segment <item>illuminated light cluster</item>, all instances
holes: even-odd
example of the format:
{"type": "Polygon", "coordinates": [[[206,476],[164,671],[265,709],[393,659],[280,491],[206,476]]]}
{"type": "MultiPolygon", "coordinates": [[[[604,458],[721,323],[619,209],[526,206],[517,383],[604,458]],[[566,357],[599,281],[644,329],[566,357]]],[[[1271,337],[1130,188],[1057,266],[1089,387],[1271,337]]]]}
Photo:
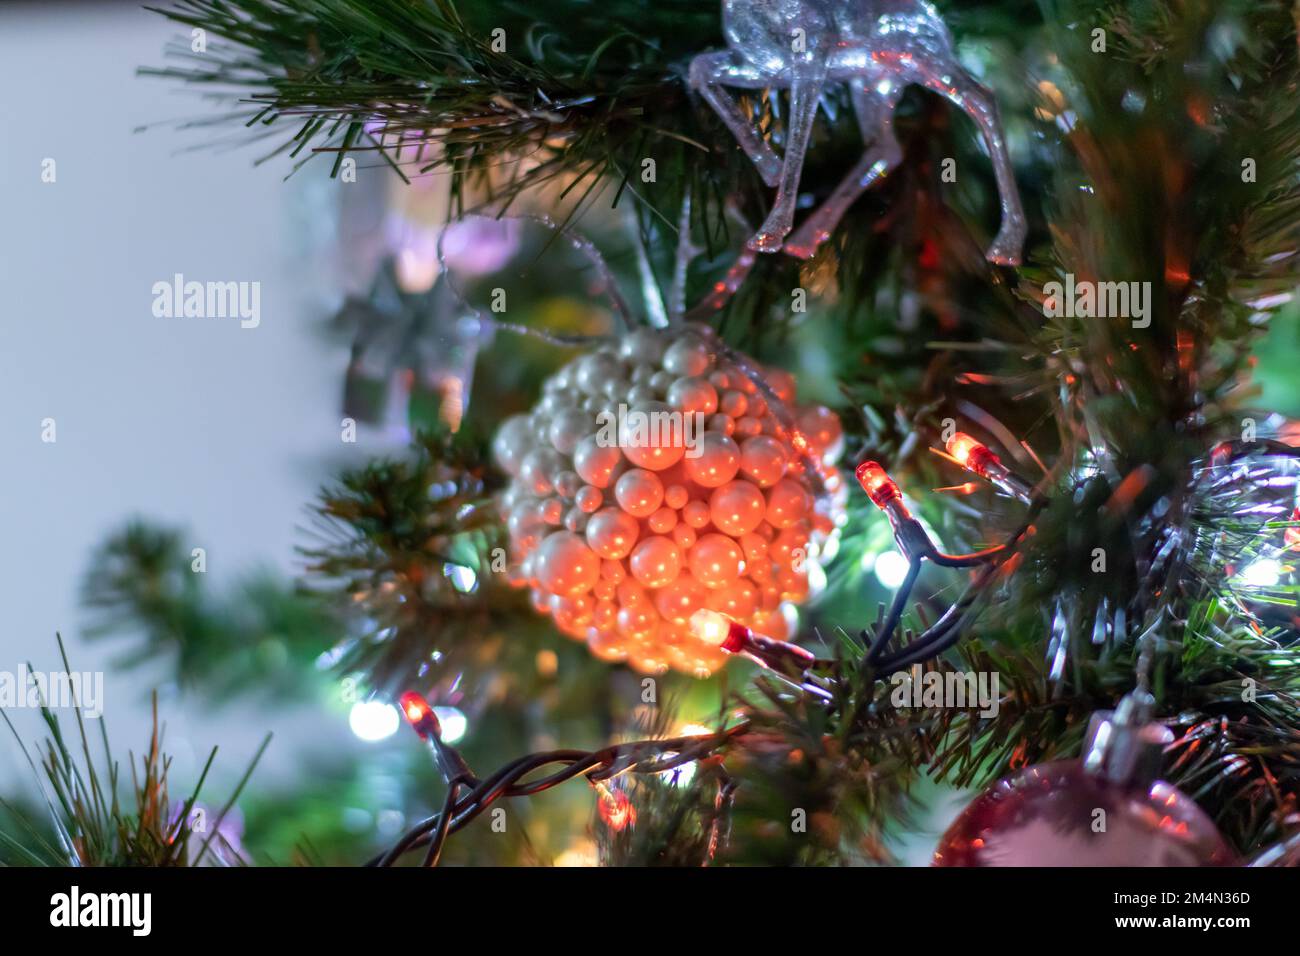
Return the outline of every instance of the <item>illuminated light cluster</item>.
{"type": "Polygon", "coordinates": [[[446,744],[455,744],[463,738],[468,729],[468,720],[466,716],[459,708],[447,706],[437,706],[433,709],[439,722],[441,738],[446,744]]]}
{"type": "Polygon", "coordinates": [[[884,587],[892,589],[899,587],[906,578],[910,567],[910,561],[897,550],[891,549],[878,555],[873,564],[875,576],[884,587]]]}
{"type": "Polygon", "coordinates": [[[436,708],[414,691],[408,691],[399,698],[398,705],[403,715],[419,735],[426,740],[441,740],[445,743],[453,743],[447,736],[454,736],[457,741],[465,734],[465,716],[454,708],[436,708]],[[455,735],[448,735],[442,725],[438,710],[454,711],[458,726],[455,735]]]}
{"type": "Polygon", "coordinates": [[[856,468],[856,475],[861,486],[876,506],[886,513],[894,530],[895,538],[900,550],[889,550],[875,556],[863,555],[863,568],[874,566],[877,578],[887,587],[896,587],[905,579],[910,563],[907,553],[907,542],[911,542],[918,533],[924,539],[924,533],[911,516],[903,501],[901,490],[876,461],[865,461],[856,468]]]}
{"type": "Polygon", "coordinates": [[[388,738],[396,732],[400,724],[400,718],[397,710],[390,704],[380,701],[371,700],[358,702],[352,706],[349,716],[349,726],[357,737],[368,742],[374,742],[388,738]]]}
{"type": "Polygon", "coordinates": [[[1238,582],[1242,587],[1257,589],[1268,589],[1278,585],[1287,569],[1280,561],[1274,558],[1259,558],[1244,568],[1237,577],[1238,582]]]}
{"type": "Polygon", "coordinates": [[[727,655],[718,644],[703,643],[692,633],[690,618],[699,609],[710,609],[779,640],[792,634],[792,611],[825,584],[819,565],[843,523],[849,488],[832,465],[844,447],[839,419],[826,407],[796,405],[794,377],[730,352],[708,326],[689,325],[668,331],[643,328],[575,359],[548,380],[534,409],[504,421],[493,442],[495,460],[511,480],[498,502],[510,537],[511,583],[530,589],[534,609],[551,617],[560,633],[585,643],[594,656],[657,674],[671,668],[703,678],[724,665],[727,655]]]}

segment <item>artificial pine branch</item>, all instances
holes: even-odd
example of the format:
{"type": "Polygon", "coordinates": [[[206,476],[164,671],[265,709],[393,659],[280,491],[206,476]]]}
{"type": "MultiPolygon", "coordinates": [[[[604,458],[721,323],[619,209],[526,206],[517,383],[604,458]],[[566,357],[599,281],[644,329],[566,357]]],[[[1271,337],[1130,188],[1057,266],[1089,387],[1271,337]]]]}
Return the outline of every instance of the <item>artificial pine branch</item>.
{"type": "Polygon", "coordinates": [[[535,622],[522,592],[507,585],[503,529],[492,496],[499,482],[486,465],[486,450],[464,431],[454,435],[445,429],[418,437],[407,458],[375,462],[343,474],[336,485],[322,490],[318,506],[318,544],[304,549],[311,588],[331,597],[356,629],[337,649],[335,665],[341,672],[361,672],[370,687],[393,694],[465,672],[486,673],[502,654],[510,656],[527,651],[517,632],[535,622]]]}
{"type": "Polygon", "coordinates": [[[83,582],[81,600],[91,615],[86,635],[93,639],[133,637],[136,643],[117,663],[130,668],[165,657],[170,662],[177,684],[205,689],[213,699],[223,700],[254,689],[274,694],[277,699],[295,698],[318,688],[315,661],[341,638],[340,625],[320,601],[265,572],[247,575],[226,594],[217,594],[207,585],[207,575],[195,570],[195,560],[182,532],[135,519],[106,537],[93,554],[83,582]]]}
{"type": "MultiPolygon", "coordinates": [[[[555,0],[540,7],[501,0],[455,3],[451,0],[184,0],[155,11],[192,30],[205,30],[206,50],[195,53],[189,36],[169,50],[180,64],[143,73],[189,84],[208,95],[237,100],[244,109],[188,124],[226,126],[242,118],[250,141],[279,140],[269,157],[286,153],[299,166],[313,156],[325,156],[337,176],[344,158],[391,167],[401,175],[449,174],[455,210],[509,211],[524,193],[548,185],[575,204],[573,216],[598,199],[631,206],[661,275],[669,273],[683,199],[692,196],[691,233],[707,257],[690,284],[690,302],[698,301],[735,259],[739,239],[725,211],[732,204],[754,222],[764,216],[769,192],[720,122],[687,90],[686,67],[693,54],[724,45],[718,5],[687,0],[555,0]],[[649,183],[641,178],[647,160],[656,167],[649,183]]],[[[915,247],[914,205],[934,211],[926,241],[967,231],[941,210],[933,143],[948,121],[930,96],[920,116],[910,100],[898,117],[910,167],[856,205],[839,234],[837,257],[861,265],[886,262],[892,246],[915,247]]],[[[764,256],[722,319],[723,336],[753,353],[780,346],[781,333],[798,318],[789,309],[790,289],[809,284],[812,276],[786,256],[764,256]]],[[[832,120],[818,126],[817,140],[804,165],[804,191],[824,197],[862,147],[854,124],[832,120]]],[[[957,10],[962,34],[996,35],[1004,45],[1029,33],[1006,30],[1006,11],[957,10]]],[[[759,126],[782,139],[781,109],[758,95],[747,97],[759,126]]],[[[853,268],[836,293],[855,306],[864,287],[853,268]]],[[[826,114],[843,118],[852,110],[839,90],[826,93],[826,114]]],[[[985,165],[972,145],[961,146],[973,171],[985,165]]],[[[1036,15],[1032,4],[1023,5],[1017,27],[1036,15]]]]}
{"type": "MultiPolygon", "coordinates": [[[[225,805],[210,819],[192,815],[218,749],[212,749],[188,798],[175,803],[169,798],[168,781],[171,759],[163,753],[156,692],[153,698],[153,728],[147,749],[139,758],[129,757],[131,803],[121,801],[120,766],[113,756],[104,722],[100,717],[102,759],[93,754],[79,702],[74,702],[78,739],[70,743],[48,701],[41,699],[40,712],[50,735],[39,755],[40,767],[3,709],[0,713],[42,788],[58,848],[33,824],[23,820],[24,827],[37,843],[34,847],[8,836],[5,840],[29,862],[37,864],[88,867],[236,865],[245,862],[221,832],[221,825],[251,776],[272,738],[268,733],[225,805]]],[[[66,672],[71,673],[61,636],[57,639],[66,672]]]]}
{"type": "MultiPolygon", "coordinates": [[[[1124,322],[1083,317],[1021,325],[1041,357],[1026,364],[1014,350],[998,353],[1001,375],[1041,376],[1046,420],[1057,429],[1038,444],[1091,479],[1056,488],[1057,499],[1044,515],[1002,602],[982,622],[970,650],[990,657],[1019,688],[994,721],[954,723],[948,758],[958,783],[982,783],[1021,763],[1074,753],[1089,711],[1111,706],[1131,684],[1138,635],[1162,621],[1155,689],[1164,715],[1184,730],[1170,778],[1196,795],[1242,850],[1276,837],[1293,806],[1299,725],[1295,668],[1294,617],[1286,628],[1263,626],[1243,608],[1228,578],[1260,542],[1282,530],[1234,517],[1251,488],[1246,479],[1212,496],[1194,478],[1217,439],[1238,437],[1249,349],[1282,290],[1294,287],[1297,188],[1294,170],[1300,135],[1294,26],[1283,4],[1165,6],[1114,11],[1104,25],[1118,41],[1115,58],[1099,57],[1087,48],[1088,37],[1061,31],[1058,52],[1071,81],[1060,112],[1072,125],[1067,141],[1077,162],[1062,164],[1053,232],[1058,270],[1089,278],[1156,278],[1151,327],[1139,332],[1124,322]],[[1068,638],[1067,666],[1054,668],[1047,654],[1008,663],[1000,646],[1053,649],[1054,622],[1068,638]],[[1222,54],[1211,49],[1226,15],[1241,25],[1238,48],[1222,54]],[[1098,548],[1110,561],[1105,575],[1090,567],[1098,548]],[[1256,700],[1242,700],[1247,677],[1262,687],[1256,700]],[[1243,181],[1242,159],[1255,161],[1257,181],[1243,181]],[[1207,772],[1207,750],[1231,773],[1207,772]]],[[[1043,301],[1041,285],[1020,290],[1032,303],[1043,301]]],[[[1278,595],[1294,616],[1295,592],[1278,595]]]]}
{"type": "Polygon", "coordinates": [[[449,0],[425,3],[412,0],[185,0],[172,8],[156,10],[179,24],[207,31],[215,40],[202,55],[179,49],[186,65],[146,72],[243,95],[250,101],[249,124],[289,126],[279,152],[324,151],[338,160],[350,153],[379,156],[396,168],[423,173],[439,167],[451,171],[457,197],[463,182],[511,159],[529,159],[502,188],[506,198],[565,173],[580,173],[566,188],[583,189],[605,177],[626,181],[642,160],[671,145],[705,155],[677,68],[699,42],[719,41],[716,12],[688,0],[671,0],[653,5],[562,0],[542,8],[510,3],[456,5],[449,0]]]}

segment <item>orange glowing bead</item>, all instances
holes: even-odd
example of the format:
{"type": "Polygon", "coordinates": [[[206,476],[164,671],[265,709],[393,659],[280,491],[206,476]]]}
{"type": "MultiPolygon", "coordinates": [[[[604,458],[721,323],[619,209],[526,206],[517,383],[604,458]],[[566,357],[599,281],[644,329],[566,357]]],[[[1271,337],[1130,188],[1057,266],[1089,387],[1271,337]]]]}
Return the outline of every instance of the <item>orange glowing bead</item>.
{"type": "Polygon", "coordinates": [[[616,832],[621,831],[630,826],[634,826],[636,821],[636,811],[627,794],[621,790],[611,790],[604,788],[600,794],[598,802],[598,810],[601,820],[612,830],[616,832]]]}

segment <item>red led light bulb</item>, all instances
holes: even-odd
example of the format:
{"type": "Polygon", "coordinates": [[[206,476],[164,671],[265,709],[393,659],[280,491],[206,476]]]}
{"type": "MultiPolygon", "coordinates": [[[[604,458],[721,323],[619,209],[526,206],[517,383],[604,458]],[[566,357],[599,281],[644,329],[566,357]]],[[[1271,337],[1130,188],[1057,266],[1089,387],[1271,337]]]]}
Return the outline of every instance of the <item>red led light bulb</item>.
{"type": "Polygon", "coordinates": [[[399,701],[400,708],[404,716],[412,726],[422,737],[432,733],[435,737],[440,733],[437,718],[432,707],[418,692],[409,691],[402,694],[399,701]]]}
{"type": "Polygon", "coordinates": [[[627,793],[620,789],[613,789],[607,786],[599,786],[598,791],[598,812],[601,819],[611,830],[617,832],[636,824],[636,810],[627,793]]]}
{"type": "Polygon", "coordinates": [[[1002,465],[1000,459],[984,445],[971,436],[961,432],[956,432],[947,440],[946,447],[948,454],[965,468],[982,477],[989,478],[991,470],[1002,465]]]}
{"type": "Polygon", "coordinates": [[[885,509],[890,502],[901,499],[901,490],[876,461],[864,461],[857,468],[855,474],[861,486],[878,508],[885,509]]]}
{"type": "Polygon", "coordinates": [[[701,608],[692,615],[689,622],[691,631],[696,638],[709,645],[718,647],[730,653],[737,653],[744,647],[750,635],[749,629],[731,620],[718,612],[709,609],[701,608]]]}

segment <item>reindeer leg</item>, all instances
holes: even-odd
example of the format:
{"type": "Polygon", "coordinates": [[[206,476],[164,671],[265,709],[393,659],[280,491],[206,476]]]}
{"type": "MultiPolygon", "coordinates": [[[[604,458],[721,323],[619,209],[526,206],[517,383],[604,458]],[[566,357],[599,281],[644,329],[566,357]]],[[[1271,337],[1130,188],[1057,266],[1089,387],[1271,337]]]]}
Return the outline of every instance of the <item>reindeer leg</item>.
{"type": "Polygon", "coordinates": [[[1019,265],[1027,227],[1006,144],[996,101],[991,92],[960,70],[954,64],[943,74],[927,72],[923,79],[926,86],[944,96],[968,114],[978,126],[990,154],[1000,195],[1001,215],[1000,230],[986,253],[987,260],[1002,265],[1019,265]]]}
{"type": "Polygon", "coordinates": [[[702,53],[692,59],[689,69],[689,84],[702,96],[731,132],[745,153],[755,166],[766,185],[776,188],[781,169],[781,162],[773,150],[754,129],[748,117],[725,90],[724,85],[755,89],[766,87],[770,80],[749,67],[735,64],[728,50],[702,53]]]}
{"type": "Polygon", "coordinates": [[[856,116],[866,147],[861,158],[832,194],[808,218],[785,243],[783,248],[787,254],[800,258],[811,258],[820,244],[829,238],[847,210],[859,196],[901,162],[902,152],[892,130],[894,102],[877,94],[860,81],[851,86],[851,96],[856,116]]]}
{"type": "Polygon", "coordinates": [[[795,72],[791,80],[786,145],[776,199],[766,221],[746,245],[751,250],[761,252],[775,252],[780,250],[782,242],[791,229],[800,176],[826,73],[824,63],[808,73],[795,72]]]}

